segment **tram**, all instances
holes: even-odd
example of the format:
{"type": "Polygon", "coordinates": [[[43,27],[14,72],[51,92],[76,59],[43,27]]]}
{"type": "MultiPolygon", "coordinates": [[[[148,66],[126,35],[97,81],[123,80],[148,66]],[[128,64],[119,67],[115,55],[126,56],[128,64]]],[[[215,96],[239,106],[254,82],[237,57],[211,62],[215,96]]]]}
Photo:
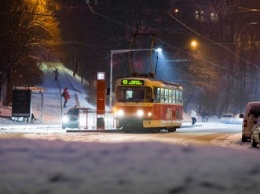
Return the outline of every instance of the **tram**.
{"type": "Polygon", "coordinates": [[[142,132],[158,133],[161,129],[165,129],[169,132],[173,132],[182,125],[183,107],[183,88],[179,84],[157,80],[153,78],[143,77],[127,77],[125,78],[120,78],[116,81],[115,86],[115,99],[114,110],[117,128],[122,128],[123,131],[128,133],[135,132],[135,133],[142,132]]]}

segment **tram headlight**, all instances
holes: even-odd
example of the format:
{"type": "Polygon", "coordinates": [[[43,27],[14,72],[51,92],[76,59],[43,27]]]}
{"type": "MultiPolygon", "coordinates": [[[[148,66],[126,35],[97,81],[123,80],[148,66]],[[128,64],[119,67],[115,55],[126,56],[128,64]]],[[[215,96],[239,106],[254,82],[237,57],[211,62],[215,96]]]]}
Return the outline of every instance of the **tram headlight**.
{"type": "Polygon", "coordinates": [[[152,116],[152,113],[150,112],[148,112],[147,116],[150,117],[152,116]]]}
{"type": "Polygon", "coordinates": [[[120,117],[124,116],[124,111],[122,110],[118,110],[116,114],[119,118],[120,117]]]}
{"type": "Polygon", "coordinates": [[[138,109],[137,114],[138,117],[142,117],[144,115],[144,111],[143,110],[139,110],[138,109]]]}

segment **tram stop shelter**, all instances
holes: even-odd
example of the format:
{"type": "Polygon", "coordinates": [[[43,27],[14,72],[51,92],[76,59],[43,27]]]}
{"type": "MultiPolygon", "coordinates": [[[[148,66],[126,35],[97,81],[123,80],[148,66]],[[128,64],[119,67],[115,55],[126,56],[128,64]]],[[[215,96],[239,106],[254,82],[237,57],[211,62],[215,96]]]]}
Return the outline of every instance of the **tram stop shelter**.
{"type": "Polygon", "coordinates": [[[46,90],[44,88],[37,86],[13,86],[12,93],[12,120],[17,121],[27,121],[27,123],[32,122],[34,117],[32,110],[32,93],[35,94],[39,95],[40,103],[39,102],[40,117],[39,119],[42,121],[43,113],[42,114],[43,106],[43,94],[46,90]]]}

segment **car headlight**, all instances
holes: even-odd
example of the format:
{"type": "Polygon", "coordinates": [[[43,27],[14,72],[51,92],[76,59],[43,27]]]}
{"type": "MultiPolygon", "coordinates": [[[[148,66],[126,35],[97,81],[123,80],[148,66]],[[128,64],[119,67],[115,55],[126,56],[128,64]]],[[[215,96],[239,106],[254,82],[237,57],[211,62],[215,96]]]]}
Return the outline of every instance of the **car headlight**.
{"type": "Polygon", "coordinates": [[[138,109],[137,114],[138,117],[142,117],[144,115],[144,111],[143,110],[139,110],[138,109]]]}
{"type": "Polygon", "coordinates": [[[65,116],[62,117],[62,122],[65,123],[69,122],[69,117],[65,115],[65,116]]]}

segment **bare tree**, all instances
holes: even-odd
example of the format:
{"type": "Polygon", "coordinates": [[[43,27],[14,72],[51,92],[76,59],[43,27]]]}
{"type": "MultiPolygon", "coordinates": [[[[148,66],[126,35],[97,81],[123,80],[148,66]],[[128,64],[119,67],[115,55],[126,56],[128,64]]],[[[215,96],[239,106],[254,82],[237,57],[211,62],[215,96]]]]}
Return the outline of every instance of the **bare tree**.
{"type": "Polygon", "coordinates": [[[0,20],[1,27],[0,38],[1,42],[0,49],[0,78],[1,82],[5,82],[7,85],[7,95],[4,100],[8,105],[11,101],[12,88],[13,84],[21,84],[31,82],[37,78],[41,77],[41,72],[36,65],[37,62],[42,61],[58,61],[58,55],[59,53],[57,49],[60,42],[60,38],[58,24],[54,16],[54,10],[57,8],[55,2],[48,0],[11,0],[9,1],[1,1],[1,22],[0,20]],[[29,77],[30,79],[25,79],[29,77]]]}
{"type": "Polygon", "coordinates": [[[253,100],[258,92],[257,81],[257,76],[258,68],[255,61],[259,60],[258,47],[256,43],[259,38],[259,26],[253,28],[246,24],[253,22],[257,18],[249,12],[256,10],[255,4],[251,3],[254,1],[234,0],[230,1],[220,0],[198,0],[190,2],[193,6],[189,11],[194,14],[190,21],[186,23],[191,33],[196,35],[200,39],[203,49],[199,58],[208,64],[197,70],[200,65],[190,66],[189,73],[195,81],[192,85],[195,86],[201,76],[207,71],[211,80],[209,88],[197,89],[197,91],[201,91],[197,95],[197,102],[203,99],[203,103],[206,109],[211,109],[211,113],[219,115],[225,112],[232,112],[234,113],[242,111],[246,101],[253,100]],[[248,15],[244,13],[244,10],[249,11],[248,15]],[[208,96],[205,100],[205,92],[208,96]],[[212,73],[217,76],[211,76],[212,73]],[[213,98],[211,97],[217,95],[213,98]]]}

